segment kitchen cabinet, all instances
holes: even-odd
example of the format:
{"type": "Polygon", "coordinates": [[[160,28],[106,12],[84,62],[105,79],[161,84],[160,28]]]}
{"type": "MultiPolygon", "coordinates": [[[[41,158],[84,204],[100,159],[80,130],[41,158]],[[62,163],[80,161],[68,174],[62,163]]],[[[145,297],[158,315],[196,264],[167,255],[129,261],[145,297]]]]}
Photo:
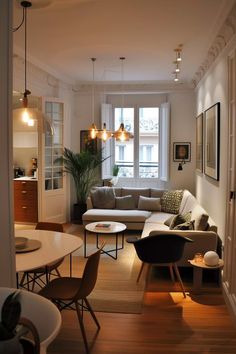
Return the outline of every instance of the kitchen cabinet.
{"type": "Polygon", "coordinates": [[[14,181],[14,204],[15,222],[29,222],[36,223],[38,220],[38,188],[36,180],[32,180],[25,178],[21,178],[14,181]]]}

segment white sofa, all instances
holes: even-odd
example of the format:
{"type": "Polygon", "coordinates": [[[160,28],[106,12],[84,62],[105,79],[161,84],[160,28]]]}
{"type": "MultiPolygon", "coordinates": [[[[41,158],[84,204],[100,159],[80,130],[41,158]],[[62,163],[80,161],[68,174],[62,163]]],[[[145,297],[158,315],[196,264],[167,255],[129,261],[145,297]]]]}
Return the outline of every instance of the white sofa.
{"type": "MultiPolygon", "coordinates": [[[[148,236],[151,231],[155,231],[158,233],[176,233],[180,235],[185,235],[191,238],[195,242],[186,244],[184,254],[178,265],[183,266],[190,266],[188,260],[193,258],[194,254],[198,252],[204,253],[210,250],[216,251],[218,242],[217,227],[213,220],[209,217],[207,226],[207,230],[170,230],[168,226],[163,223],[174,214],[167,213],[162,211],[157,211],[139,210],[138,207],[139,197],[142,196],[148,198],[161,198],[164,192],[164,190],[144,188],[114,188],[116,197],[132,196],[134,200],[135,208],[120,210],[116,208],[93,208],[92,199],[88,197],[87,206],[87,210],[83,215],[83,224],[85,225],[91,222],[102,221],[115,221],[125,223],[130,230],[142,230],[141,238],[148,236]]],[[[198,219],[202,214],[207,214],[205,210],[201,207],[196,199],[188,190],[184,190],[182,200],[179,209],[179,214],[184,214],[191,211],[191,219],[198,219]]],[[[99,188],[106,188],[104,187],[96,187],[99,188]]]]}

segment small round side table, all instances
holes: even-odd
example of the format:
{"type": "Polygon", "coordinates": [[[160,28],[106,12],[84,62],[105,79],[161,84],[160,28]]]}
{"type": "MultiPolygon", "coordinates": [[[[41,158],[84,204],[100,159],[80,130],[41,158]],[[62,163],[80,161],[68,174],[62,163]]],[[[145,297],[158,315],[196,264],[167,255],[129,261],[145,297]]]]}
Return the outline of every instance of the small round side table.
{"type": "Polygon", "coordinates": [[[224,261],[221,259],[219,259],[219,261],[218,265],[214,266],[208,266],[203,262],[205,261],[200,261],[196,262],[193,258],[193,260],[189,260],[189,262],[193,267],[193,293],[196,294],[201,294],[202,292],[202,273],[203,269],[211,269],[216,270],[214,269],[219,269],[223,268],[224,264],[224,261]]]}

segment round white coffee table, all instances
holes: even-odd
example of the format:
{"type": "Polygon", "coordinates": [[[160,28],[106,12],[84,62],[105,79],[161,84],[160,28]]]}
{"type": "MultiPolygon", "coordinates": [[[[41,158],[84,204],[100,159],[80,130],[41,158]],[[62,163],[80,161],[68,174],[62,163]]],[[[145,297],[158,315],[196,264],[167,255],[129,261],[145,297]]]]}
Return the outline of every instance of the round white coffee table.
{"type": "Polygon", "coordinates": [[[100,222],[95,222],[85,225],[84,234],[84,257],[87,257],[86,251],[86,247],[87,231],[96,234],[96,245],[97,249],[99,247],[98,243],[98,239],[99,235],[106,235],[108,234],[115,235],[115,247],[114,249],[106,250],[102,250],[101,254],[102,253],[106,253],[109,256],[114,259],[117,259],[118,251],[119,250],[124,248],[124,232],[126,229],[126,225],[122,223],[110,221],[102,221],[100,222]],[[119,248],[118,243],[119,239],[119,235],[121,235],[121,245],[119,248]],[[115,252],[115,256],[114,256],[110,253],[115,252]]]}

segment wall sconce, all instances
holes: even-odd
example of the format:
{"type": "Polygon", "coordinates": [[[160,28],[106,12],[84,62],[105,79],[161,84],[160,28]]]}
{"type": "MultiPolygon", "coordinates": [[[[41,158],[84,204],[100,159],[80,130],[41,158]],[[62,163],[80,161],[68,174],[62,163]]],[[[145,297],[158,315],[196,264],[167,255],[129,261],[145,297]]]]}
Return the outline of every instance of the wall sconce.
{"type": "Polygon", "coordinates": [[[183,165],[186,163],[184,159],[179,163],[178,167],[178,171],[182,171],[183,169],[183,165]]]}

